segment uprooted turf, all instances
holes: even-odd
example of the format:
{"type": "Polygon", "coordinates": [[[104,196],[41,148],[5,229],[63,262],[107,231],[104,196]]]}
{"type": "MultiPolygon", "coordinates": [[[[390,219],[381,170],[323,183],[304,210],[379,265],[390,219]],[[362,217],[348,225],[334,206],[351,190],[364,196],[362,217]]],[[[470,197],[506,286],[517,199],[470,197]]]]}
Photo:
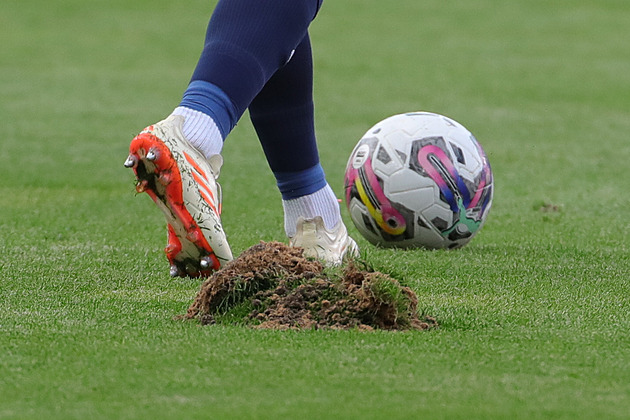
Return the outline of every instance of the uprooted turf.
{"type": "Polygon", "coordinates": [[[356,262],[350,262],[342,271],[326,270],[320,262],[304,258],[302,249],[289,247],[279,242],[262,242],[245,251],[237,258],[204,282],[194,302],[189,308],[185,318],[198,319],[204,324],[214,323],[216,315],[226,312],[238,305],[248,301],[251,309],[244,319],[257,328],[286,329],[342,329],[355,328],[363,330],[381,329],[390,330],[422,330],[436,327],[437,323],[432,317],[424,316],[421,320],[417,312],[417,297],[410,288],[401,286],[396,280],[383,273],[359,269],[356,262]]]}

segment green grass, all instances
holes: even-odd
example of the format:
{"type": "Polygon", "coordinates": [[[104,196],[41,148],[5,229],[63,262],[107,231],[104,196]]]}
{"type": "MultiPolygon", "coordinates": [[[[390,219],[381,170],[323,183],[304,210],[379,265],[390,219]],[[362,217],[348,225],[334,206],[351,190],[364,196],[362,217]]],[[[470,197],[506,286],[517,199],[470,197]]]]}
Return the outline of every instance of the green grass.
{"type": "MultiPolygon", "coordinates": [[[[144,126],[165,116],[176,106],[196,62],[213,1],[6,0],[0,15],[0,310],[0,419],[248,418],[625,419],[630,414],[630,190],[628,186],[630,65],[630,17],[626,0],[578,0],[502,2],[487,0],[436,2],[401,0],[395,2],[355,0],[327,1],[311,30],[315,52],[317,123],[323,164],[334,190],[341,195],[343,169],[353,145],[372,124],[392,114],[418,109],[448,114],[472,130],[487,150],[496,180],[495,201],[487,225],[468,247],[454,252],[396,251],[373,248],[350,227],[370,264],[413,288],[419,294],[419,308],[440,321],[440,330],[414,333],[304,332],[255,331],[239,325],[206,326],[172,319],[186,311],[201,284],[195,280],[171,280],[162,251],[165,238],[162,217],[146,195],[134,196],[132,175],[122,167],[130,138],[144,126]]],[[[221,181],[225,192],[224,225],[236,254],[261,240],[283,240],[281,203],[250,124],[245,117],[227,142],[221,181]]]]}

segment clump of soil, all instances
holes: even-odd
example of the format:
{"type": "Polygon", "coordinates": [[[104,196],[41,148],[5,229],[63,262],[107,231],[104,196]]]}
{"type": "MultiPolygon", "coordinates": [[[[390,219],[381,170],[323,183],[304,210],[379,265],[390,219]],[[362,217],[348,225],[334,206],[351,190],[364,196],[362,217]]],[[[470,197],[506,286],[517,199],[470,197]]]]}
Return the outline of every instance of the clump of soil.
{"type": "Polygon", "coordinates": [[[279,242],[262,242],[245,251],[237,258],[215,273],[204,282],[199,293],[183,318],[198,319],[204,324],[213,323],[215,316],[248,301],[252,310],[245,318],[257,328],[282,329],[344,329],[355,328],[363,330],[382,329],[388,330],[429,329],[437,326],[436,320],[430,317],[419,318],[417,312],[417,297],[410,288],[401,286],[396,280],[382,273],[359,269],[356,263],[351,262],[341,271],[325,270],[321,263],[304,257],[302,249],[289,247],[279,242]]]}

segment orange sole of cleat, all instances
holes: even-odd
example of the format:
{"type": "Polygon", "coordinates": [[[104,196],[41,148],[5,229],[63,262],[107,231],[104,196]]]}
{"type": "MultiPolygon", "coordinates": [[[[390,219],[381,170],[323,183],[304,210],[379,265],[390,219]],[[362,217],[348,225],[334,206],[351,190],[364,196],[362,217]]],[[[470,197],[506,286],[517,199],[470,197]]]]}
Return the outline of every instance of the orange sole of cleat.
{"type": "MultiPolygon", "coordinates": [[[[164,214],[168,224],[168,244],[165,250],[166,256],[170,263],[178,268],[179,273],[195,277],[209,276],[213,270],[220,269],[220,263],[212,248],[203,234],[199,226],[184,205],[181,175],[176,161],[171,152],[157,136],[144,132],[132,140],[130,147],[130,154],[136,158],[138,163],[133,168],[137,180],[136,191],[147,193],[164,214]],[[208,268],[200,267],[201,258],[207,258],[211,262],[208,268]],[[151,159],[146,158],[150,152],[151,159]]],[[[211,203],[205,196],[204,200],[211,203]]]]}

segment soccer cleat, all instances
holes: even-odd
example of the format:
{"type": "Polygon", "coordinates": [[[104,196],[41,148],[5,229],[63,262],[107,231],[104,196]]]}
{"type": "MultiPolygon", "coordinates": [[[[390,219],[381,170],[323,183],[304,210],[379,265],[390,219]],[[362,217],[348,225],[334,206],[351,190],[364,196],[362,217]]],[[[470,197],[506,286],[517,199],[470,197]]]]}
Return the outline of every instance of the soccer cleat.
{"type": "Polygon", "coordinates": [[[326,229],[322,217],[318,216],[312,219],[298,218],[296,234],[288,240],[291,247],[300,247],[304,249],[304,256],[319,259],[330,265],[340,265],[346,256],[359,257],[359,250],[357,244],[348,234],[344,224],[341,220],[334,229],[330,231],[326,229]]]}
{"type": "Polygon", "coordinates": [[[208,160],[184,138],[181,128],[185,117],[171,115],[167,119],[148,127],[132,140],[130,147],[130,155],[124,163],[125,167],[133,169],[137,179],[136,191],[147,193],[163,213],[167,221],[168,241],[165,252],[170,265],[170,274],[174,277],[178,276],[205,277],[233,258],[220,220],[221,206],[221,194],[220,187],[216,182],[222,162],[221,156],[217,155],[208,160]]]}

